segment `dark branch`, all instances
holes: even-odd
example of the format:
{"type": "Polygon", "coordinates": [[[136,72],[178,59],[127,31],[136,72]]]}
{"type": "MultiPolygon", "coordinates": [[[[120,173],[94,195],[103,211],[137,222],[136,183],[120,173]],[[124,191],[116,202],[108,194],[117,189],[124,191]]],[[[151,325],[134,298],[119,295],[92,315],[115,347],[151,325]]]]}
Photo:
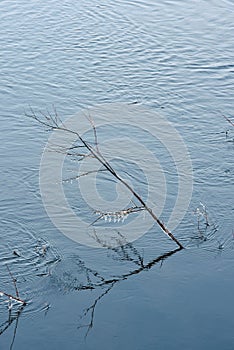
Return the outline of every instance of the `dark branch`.
{"type": "Polygon", "coordinates": [[[108,171],[112,174],[114,178],[124,185],[132,194],[150,215],[157,223],[168,237],[172,239],[182,250],[183,246],[177,239],[169,230],[165,225],[156,215],[152,210],[135,190],[114,170],[110,164],[104,157],[100,152],[97,146],[97,140],[96,129],[92,120],[89,119],[92,127],[94,131],[95,143],[95,148],[90,144],[77,132],[67,128],[63,123],[59,124],[57,116],[53,117],[51,114],[47,115],[41,112],[42,119],[36,115],[32,108],[30,108],[31,114],[27,116],[35,120],[41,124],[52,130],[59,130],[68,133],[72,134],[77,137],[82,144],[99,163],[108,171]]]}

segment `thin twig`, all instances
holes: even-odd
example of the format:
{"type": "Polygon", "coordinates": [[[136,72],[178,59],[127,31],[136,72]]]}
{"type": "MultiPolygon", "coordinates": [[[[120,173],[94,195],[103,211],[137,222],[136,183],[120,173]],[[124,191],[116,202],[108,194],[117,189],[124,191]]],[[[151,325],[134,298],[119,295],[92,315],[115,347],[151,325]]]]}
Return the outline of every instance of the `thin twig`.
{"type": "Polygon", "coordinates": [[[9,298],[10,299],[14,300],[21,303],[21,304],[26,305],[26,301],[25,301],[18,297],[16,297],[8,293],[1,291],[0,292],[0,296],[3,295],[9,298]]]}
{"type": "Polygon", "coordinates": [[[15,288],[16,296],[18,298],[19,298],[19,294],[16,282],[17,282],[16,278],[14,277],[10,270],[8,265],[6,265],[8,272],[11,278],[15,288]]]}
{"type": "Polygon", "coordinates": [[[107,171],[106,169],[100,169],[96,170],[93,170],[79,174],[79,175],[65,179],[64,178],[63,182],[67,182],[77,180],[81,177],[84,176],[90,175],[90,174],[102,172],[107,171]]]}
{"type": "Polygon", "coordinates": [[[224,118],[233,126],[234,126],[234,122],[229,118],[227,116],[223,115],[224,118]]]}
{"type": "Polygon", "coordinates": [[[16,294],[16,296],[13,296],[13,295],[0,290],[0,296],[5,296],[10,299],[8,300],[13,300],[22,304],[22,305],[26,305],[26,301],[22,300],[19,296],[18,288],[17,287],[17,281],[16,279],[11,272],[8,265],[6,265],[8,272],[11,278],[14,285],[15,290],[16,294]]]}
{"type": "Polygon", "coordinates": [[[91,119],[91,115],[89,113],[88,116],[85,115],[91,125],[93,129],[94,138],[95,142],[96,149],[99,154],[100,154],[98,146],[98,141],[96,128],[92,118],[91,119]]]}

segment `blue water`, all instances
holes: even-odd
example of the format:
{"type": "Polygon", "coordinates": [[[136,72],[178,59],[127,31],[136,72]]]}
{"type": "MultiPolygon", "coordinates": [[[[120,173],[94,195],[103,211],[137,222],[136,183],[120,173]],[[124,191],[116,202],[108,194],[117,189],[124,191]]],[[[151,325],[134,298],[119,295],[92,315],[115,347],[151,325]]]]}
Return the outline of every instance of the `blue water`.
{"type": "MultiPolygon", "coordinates": [[[[28,302],[21,311],[16,304],[9,314],[5,297],[0,298],[0,349],[120,349],[219,349],[230,350],[234,348],[233,321],[233,226],[234,128],[223,116],[233,121],[234,79],[234,28],[233,24],[234,4],[228,0],[216,0],[191,2],[181,1],[94,1],[21,1],[1,0],[0,5],[0,79],[1,125],[0,162],[1,180],[0,290],[15,295],[14,285],[7,270],[7,265],[16,278],[20,296],[28,302]],[[176,245],[168,239],[156,224],[141,236],[147,219],[143,219],[138,228],[140,238],[127,246],[122,225],[120,241],[125,242],[123,249],[96,249],[70,240],[52,223],[43,205],[39,184],[40,159],[49,135],[48,130],[26,116],[31,106],[38,114],[53,110],[54,106],[63,120],[88,108],[121,103],[128,119],[127,106],[140,106],[166,117],[183,139],[192,162],[193,174],[193,188],[191,201],[183,219],[173,232],[187,248],[175,253],[176,245]],[[210,226],[205,225],[204,211],[200,202],[206,206],[210,226]],[[195,212],[198,207],[202,214],[199,226],[195,212]],[[156,259],[168,252],[172,254],[166,258],[156,259]]],[[[124,140],[126,136],[151,150],[160,162],[168,188],[161,219],[166,223],[170,215],[177,193],[178,180],[175,174],[177,169],[169,153],[148,134],[132,126],[119,128],[115,124],[115,129],[100,127],[99,138],[105,141],[119,136],[121,149],[125,150],[124,140]]],[[[123,160],[121,154],[114,154],[112,165],[146,198],[149,189],[144,171],[132,160],[144,157],[143,149],[132,148],[131,153],[132,159],[123,160]]],[[[89,207],[81,199],[77,184],[65,183],[64,188],[69,203],[85,222],[91,223],[89,207]]],[[[99,176],[98,189],[103,190],[102,197],[110,202],[116,199],[118,189],[112,179],[99,176]]],[[[76,168],[76,163],[65,163],[64,177],[76,168]]],[[[155,169],[145,157],[145,167],[153,176],[155,169]]],[[[153,117],[148,132],[157,125],[158,119],[153,117]]],[[[155,186],[160,189],[164,185],[155,177],[155,186]]],[[[113,111],[112,118],[117,121],[119,116],[113,111]]]]}

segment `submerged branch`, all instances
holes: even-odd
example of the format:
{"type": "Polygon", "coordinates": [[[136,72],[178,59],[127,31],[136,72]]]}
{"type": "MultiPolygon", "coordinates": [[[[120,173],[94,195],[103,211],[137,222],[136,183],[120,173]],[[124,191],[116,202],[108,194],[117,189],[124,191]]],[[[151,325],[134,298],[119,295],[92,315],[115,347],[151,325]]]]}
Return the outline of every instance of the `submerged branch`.
{"type": "Polygon", "coordinates": [[[76,131],[67,128],[63,122],[58,118],[57,111],[54,118],[50,113],[46,115],[40,111],[41,118],[36,114],[32,108],[30,110],[31,114],[26,114],[26,116],[30,117],[51,130],[57,130],[65,132],[76,136],[81,143],[98,162],[117,180],[130,191],[135,198],[141,205],[157,223],[167,236],[173,240],[179,247],[179,248],[183,249],[184,247],[157,216],[136,191],[114,170],[110,164],[100,152],[97,146],[97,138],[96,129],[92,120],[90,117],[88,118],[90,122],[93,129],[95,141],[95,148],[87,141],[76,131]]]}

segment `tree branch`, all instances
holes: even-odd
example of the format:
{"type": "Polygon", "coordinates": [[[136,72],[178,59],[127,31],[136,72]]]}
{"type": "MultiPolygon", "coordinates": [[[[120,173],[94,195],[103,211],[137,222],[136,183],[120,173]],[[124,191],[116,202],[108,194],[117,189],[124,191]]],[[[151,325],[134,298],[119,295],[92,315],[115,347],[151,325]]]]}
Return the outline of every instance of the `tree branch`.
{"type": "Polygon", "coordinates": [[[90,144],[77,132],[73,130],[67,128],[62,122],[59,125],[57,114],[54,118],[50,113],[48,116],[41,112],[43,119],[39,118],[35,113],[31,107],[31,114],[29,115],[27,114],[25,115],[35,120],[41,124],[52,130],[57,130],[72,134],[77,137],[79,141],[83,144],[93,157],[108,171],[112,174],[112,176],[128,189],[132,194],[139,202],[141,205],[157,223],[166,235],[170,238],[182,249],[184,248],[183,246],[172,233],[165,225],[157,216],[136,191],[114,170],[110,164],[100,152],[97,146],[97,138],[96,129],[92,120],[90,116],[88,118],[94,131],[95,143],[95,148],[90,144]]]}

